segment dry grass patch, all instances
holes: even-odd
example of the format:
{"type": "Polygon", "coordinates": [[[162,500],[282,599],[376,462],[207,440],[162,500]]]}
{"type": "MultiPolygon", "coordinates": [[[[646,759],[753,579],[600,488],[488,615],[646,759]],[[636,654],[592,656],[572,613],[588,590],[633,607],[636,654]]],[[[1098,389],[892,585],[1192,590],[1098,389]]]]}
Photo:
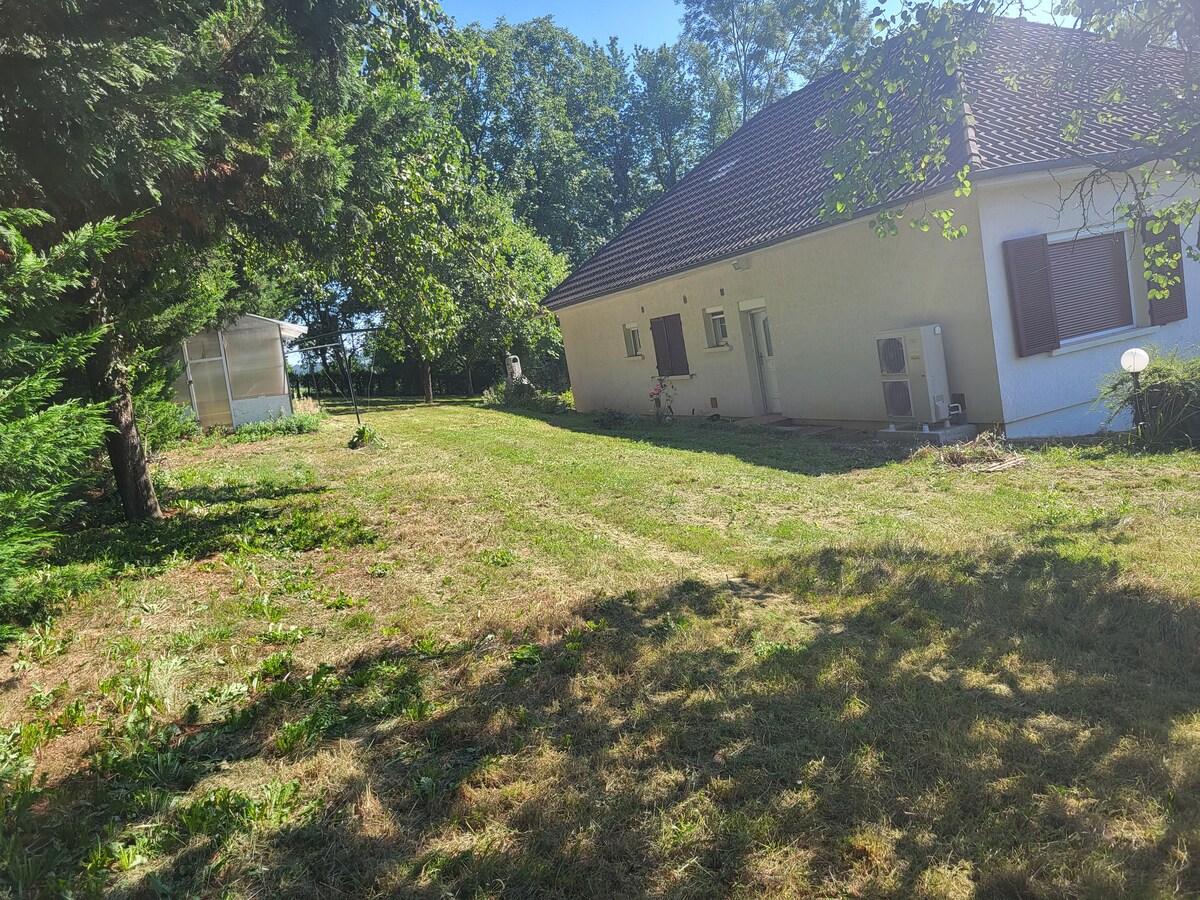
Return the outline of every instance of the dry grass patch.
{"type": "Polygon", "coordinates": [[[347,420],[335,417],[324,433],[172,454],[164,474],[172,517],[156,529],[107,525],[76,537],[54,565],[95,576],[64,599],[57,619],[11,644],[1,690],[1,880],[15,895],[404,896],[1088,897],[1200,893],[1194,860],[1200,835],[1200,695],[1197,455],[1136,456],[1111,447],[1023,449],[1027,464],[980,477],[926,453],[899,460],[891,447],[827,444],[717,427],[629,425],[615,434],[577,416],[545,420],[451,405],[371,413],[387,445],[349,452],[347,420]]]}

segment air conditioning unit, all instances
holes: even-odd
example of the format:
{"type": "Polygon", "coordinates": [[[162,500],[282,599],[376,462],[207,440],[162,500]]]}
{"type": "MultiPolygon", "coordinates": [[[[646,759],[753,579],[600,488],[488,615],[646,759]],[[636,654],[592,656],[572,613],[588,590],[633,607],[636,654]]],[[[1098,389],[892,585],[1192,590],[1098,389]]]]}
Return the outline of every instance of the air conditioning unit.
{"type": "Polygon", "coordinates": [[[876,337],[878,356],[887,420],[894,425],[930,425],[950,419],[950,393],[940,324],[924,326],[878,333],[876,337]]]}

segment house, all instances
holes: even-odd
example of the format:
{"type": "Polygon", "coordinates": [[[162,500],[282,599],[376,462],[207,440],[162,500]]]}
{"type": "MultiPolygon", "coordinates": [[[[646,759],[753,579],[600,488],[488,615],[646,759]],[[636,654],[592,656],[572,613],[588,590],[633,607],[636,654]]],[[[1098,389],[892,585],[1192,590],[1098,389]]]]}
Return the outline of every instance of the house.
{"type": "Polygon", "coordinates": [[[206,329],[185,342],[181,348],[184,371],[175,386],[178,402],[191,408],[204,428],[236,426],[293,414],[286,368],[284,343],[307,333],[307,327],[256,315],[245,315],[221,329],[206,329]]]}
{"type": "Polygon", "coordinates": [[[1137,59],[1090,34],[1017,20],[998,20],[961,78],[969,104],[952,135],[950,170],[969,164],[972,190],[966,199],[952,196],[950,178],[908,202],[951,205],[967,234],[954,241],[902,227],[899,235],[879,240],[864,216],[832,224],[819,214],[833,175],[821,158],[835,138],[817,126],[844,74],[837,71],[763,110],[553,291],[544,302],[560,321],[576,405],[581,410],[604,408],[649,412],[648,392],[661,374],[671,381],[676,414],[745,417],[777,414],[806,422],[878,427],[889,420],[914,427],[961,409],[961,420],[1001,428],[1011,437],[1085,434],[1105,427],[1108,411],[1095,405],[1101,381],[1117,369],[1122,350],[1139,345],[1188,350],[1200,343],[1196,308],[1200,269],[1186,254],[1170,299],[1149,301],[1143,269],[1142,236],[1121,219],[1117,187],[1097,184],[1083,207],[1071,197],[1095,159],[1129,150],[1152,114],[1132,100],[1118,117],[1086,127],[1078,140],[1065,141],[1061,124],[1076,102],[1031,79],[1014,88],[1008,77],[1024,63],[1057,52],[1098,74],[1159,81],[1179,71],[1178,54],[1160,49],[1137,59]],[[906,374],[903,352],[889,376],[886,333],[899,331],[911,354],[945,357],[944,385],[906,374]],[[921,416],[922,395],[935,413],[921,416]]]}

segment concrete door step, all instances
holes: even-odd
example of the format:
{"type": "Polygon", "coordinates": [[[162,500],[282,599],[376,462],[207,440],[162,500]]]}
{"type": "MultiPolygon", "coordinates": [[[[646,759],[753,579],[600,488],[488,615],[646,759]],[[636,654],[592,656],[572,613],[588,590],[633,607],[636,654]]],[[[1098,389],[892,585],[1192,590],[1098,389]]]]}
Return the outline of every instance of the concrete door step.
{"type": "Polygon", "coordinates": [[[945,425],[931,428],[927,431],[921,431],[914,428],[898,428],[894,430],[885,429],[875,432],[875,437],[885,441],[916,446],[928,444],[944,445],[969,441],[978,436],[978,427],[971,425],[945,425]]]}

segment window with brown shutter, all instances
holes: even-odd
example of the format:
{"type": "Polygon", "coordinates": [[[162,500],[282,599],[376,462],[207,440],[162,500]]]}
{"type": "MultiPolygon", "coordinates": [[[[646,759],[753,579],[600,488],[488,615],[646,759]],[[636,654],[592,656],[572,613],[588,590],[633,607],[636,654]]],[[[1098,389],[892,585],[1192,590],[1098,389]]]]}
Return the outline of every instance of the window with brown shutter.
{"type": "Polygon", "coordinates": [[[1055,315],[1060,342],[1132,326],[1133,320],[1129,278],[1129,260],[1124,231],[1048,244],[1049,268],[1055,315]]]}
{"type": "Polygon", "coordinates": [[[1187,306],[1183,272],[1183,255],[1179,226],[1170,222],[1158,235],[1154,234],[1144,226],[1143,231],[1144,244],[1149,251],[1146,260],[1151,274],[1165,276],[1169,284],[1165,286],[1152,279],[1147,282],[1149,290],[1153,295],[1156,291],[1160,296],[1151,296],[1149,301],[1150,323],[1156,325],[1166,324],[1187,318],[1187,306]],[[1160,295],[1164,289],[1168,292],[1166,298],[1160,295]]]}
{"type": "Polygon", "coordinates": [[[1129,282],[1129,260],[1124,231],[1051,243],[1044,234],[1004,242],[1004,251],[1019,355],[1023,357],[1056,350],[1065,342],[1130,327],[1134,324],[1129,282]]]}
{"type": "Polygon", "coordinates": [[[683,335],[681,315],[675,314],[669,316],[653,318],[650,322],[658,372],[661,377],[690,375],[683,335]]]}

